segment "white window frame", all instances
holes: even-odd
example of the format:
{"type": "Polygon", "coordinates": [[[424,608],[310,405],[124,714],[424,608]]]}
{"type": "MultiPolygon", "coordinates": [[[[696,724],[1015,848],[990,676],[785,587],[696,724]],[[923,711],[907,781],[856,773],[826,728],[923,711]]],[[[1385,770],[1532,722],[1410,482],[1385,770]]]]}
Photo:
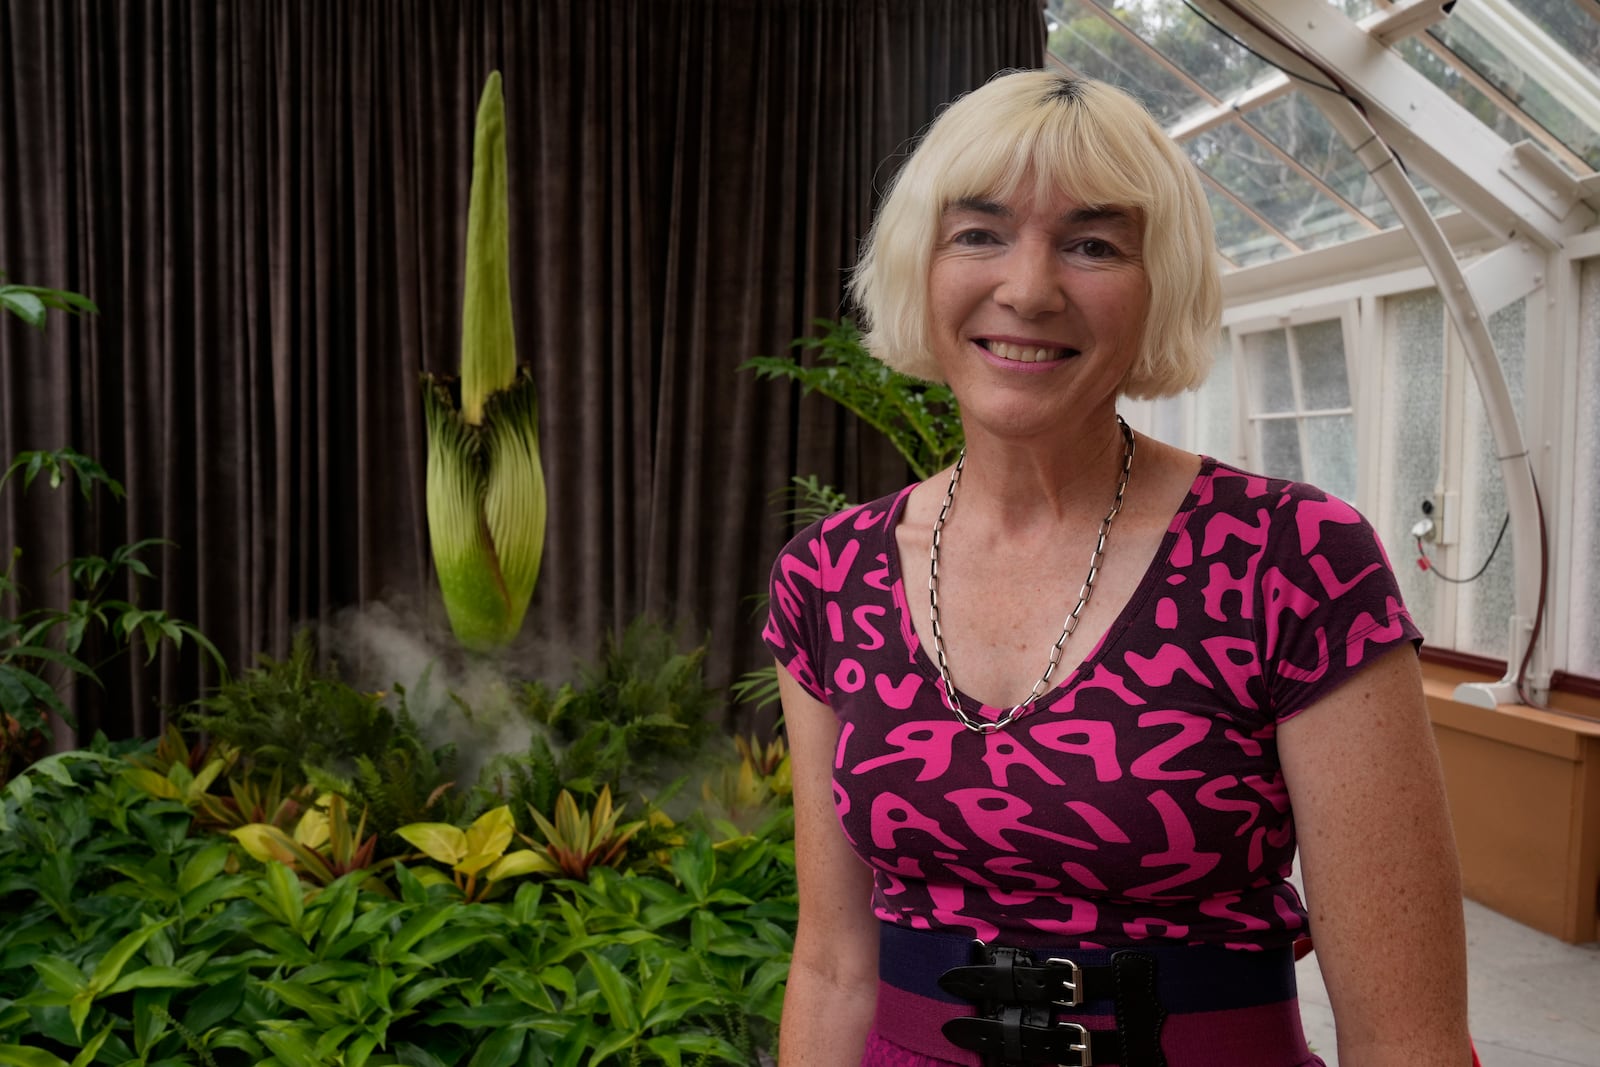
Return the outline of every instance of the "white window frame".
{"type": "MultiPolygon", "coordinates": [[[[1366,495],[1360,458],[1372,450],[1363,446],[1360,384],[1362,377],[1357,353],[1361,335],[1358,303],[1352,299],[1337,302],[1294,309],[1286,313],[1240,320],[1229,324],[1234,372],[1235,409],[1239,414],[1243,465],[1250,470],[1262,470],[1266,462],[1260,445],[1262,422],[1293,419],[1298,427],[1302,469],[1311,451],[1306,432],[1307,419],[1348,413],[1353,420],[1357,453],[1356,496],[1366,495]],[[1350,402],[1348,409],[1310,409],[1304,406],[1304,394],[1295,328],[1328,321],[1339,321],[1350,402]],[[1255,411],[1250,388],[1251,361],[1246,352],[1247,338],[1253,335],[1283,331],[1288,351],[1294,407],[1292,412],[1261,414],[1255,411]]],[[[1364,500],[1350,500],[1359,510],[1367,511],[1364,500]]]]}

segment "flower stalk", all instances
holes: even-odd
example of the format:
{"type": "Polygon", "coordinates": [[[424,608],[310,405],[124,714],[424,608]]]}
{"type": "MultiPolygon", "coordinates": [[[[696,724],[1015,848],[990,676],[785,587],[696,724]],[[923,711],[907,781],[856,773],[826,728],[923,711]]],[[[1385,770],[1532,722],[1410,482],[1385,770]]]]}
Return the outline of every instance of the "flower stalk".
{"type": "Polygon", "coordinates": [[[428,429],[427,508],[434,563],[452,630],[464,646],[481,652],[508,645],[520,631],[542,562],[547,502],[539,450],[536,389],[528,370],[517,366],[509,276],[509,207],[504,100],[499,72],[490,73],[480,100],[475,130],[473,176],[468,216],[459,393],[450,380],[423,375],[424,405],[428,429]]]}

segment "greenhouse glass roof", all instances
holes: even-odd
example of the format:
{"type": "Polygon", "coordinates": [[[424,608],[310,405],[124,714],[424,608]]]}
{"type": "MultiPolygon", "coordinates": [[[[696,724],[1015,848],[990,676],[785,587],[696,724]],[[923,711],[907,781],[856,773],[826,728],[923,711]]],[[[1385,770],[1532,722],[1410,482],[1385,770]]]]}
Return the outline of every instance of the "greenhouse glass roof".
{"type": "Polygon", "coordinates": [[[1496,232],[1530,229],[1547,244],[1558,236],[1575,200],[1600,201],[1600,0],[1403,0],[1248,2],[1244,0],[1047,0],[1049,60],[1074,73],[1110,82],[1136,94],[1180,142],[1205,176],[1223,254],[1234,267],[1246,267],[1340,244],[1399,226],[1389,203],[1310,97],[1319,81],[1306,66],[1291,77],[1240,43],[1232,17],[1265,17],[1340,72],[1340,89],[1362,106],[1395,108],[1378,126],[1407,166],[1407,174],[1436,217],[1466,211],[1496,232]]]}

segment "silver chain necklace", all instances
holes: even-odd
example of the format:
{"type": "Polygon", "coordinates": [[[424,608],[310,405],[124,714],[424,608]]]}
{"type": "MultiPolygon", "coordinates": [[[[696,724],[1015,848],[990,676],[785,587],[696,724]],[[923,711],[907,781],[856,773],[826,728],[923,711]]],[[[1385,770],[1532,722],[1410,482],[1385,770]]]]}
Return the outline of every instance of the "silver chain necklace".
{"type": "Polygon", "coordinates": [[[1026,698],[994,721],[977,718],[963,708],[950,673],[942,636],[938,593],[939,559],[941,535],[959,483],[965,460],[964,447],[955,466],[932,532],[929,581],[930,617],[936,664],[943,684],[946,704],[965,727],[982,735],[1000,731],[1031,710],[1035,701],[1045,692],[1061,658],[1063,648],[1076,629],[1081,613],[1091,598],[1110,528],[1121,509],[1135,453],[1135,436],[1119,414],[1117,419],[1126,444],[1119,481],[1111,507],[1101,523],[1087,574],[1075,605],[1067,616],[1061,634],[1052,647],[1047,667],[1026,698]]]}

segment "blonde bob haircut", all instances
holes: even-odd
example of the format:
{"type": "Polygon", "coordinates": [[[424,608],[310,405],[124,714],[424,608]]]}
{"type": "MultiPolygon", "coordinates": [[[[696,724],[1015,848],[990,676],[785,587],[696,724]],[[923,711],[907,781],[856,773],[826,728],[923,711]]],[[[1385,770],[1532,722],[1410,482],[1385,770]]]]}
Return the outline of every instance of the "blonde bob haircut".
{"type": "Polygon", "coordinates": [[[1149,291],[1149,305],[1138,357],[1120,388],[1137,399],[1174,395],[1199,385],[1210,368],[1221,306],[1219,273],[1209,206],[1193,166],[1138,102],[1113,86],[1045,71],[1006,72],[953,103],[937,118],[893,181],[869,234],[849,287],[863,318],[866,347],[891,368],[930,381],[941,377],[928,340],[928,285],[931,259],[945,209],[966,198],[1008,199],[1031,180],[1036,199],[1065,193],[1086,206],[1133,208],[1142,222],[1143,257],[1149,291]]]}

